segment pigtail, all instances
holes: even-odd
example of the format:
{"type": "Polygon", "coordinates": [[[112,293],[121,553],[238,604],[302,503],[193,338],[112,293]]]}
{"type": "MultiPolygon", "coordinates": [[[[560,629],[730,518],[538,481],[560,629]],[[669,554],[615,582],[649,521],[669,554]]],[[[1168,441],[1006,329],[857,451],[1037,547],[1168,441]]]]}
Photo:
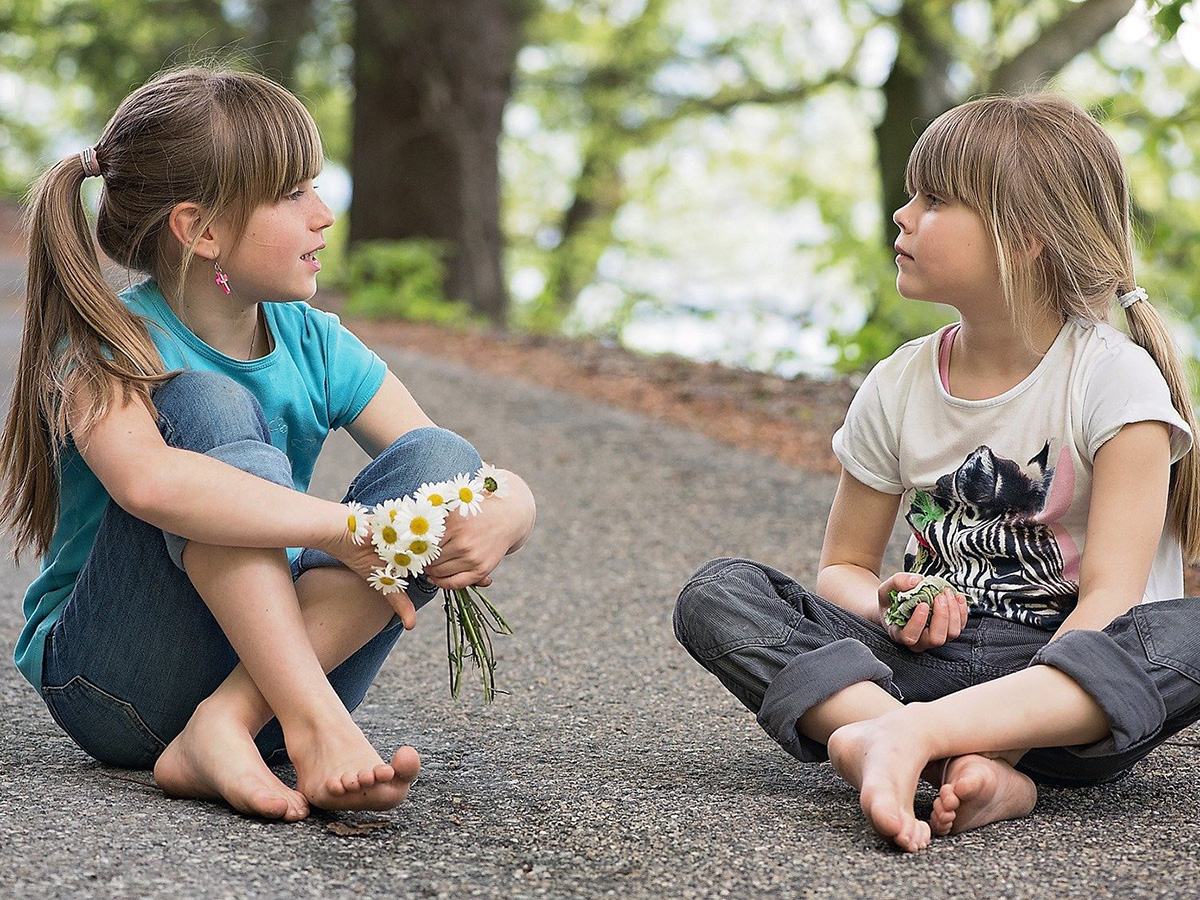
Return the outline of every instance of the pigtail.
{"type": "Polygon", "coordinates": [[[41,177],[32,191],[28,221],[29,249],[24,325],[17,370],[0,449],[0,469],[4,474],[2,525],[13,534],[16,555],[31,545],[40,555],[47,552],[57,519],[59,446],[68,439],[68,425],[63,396],[68,389],[84,398],[82,418],[71,423],[82,434],[106,413],[118,384],[125,400],[134,392],[149,396],[149,386],[161,380],[163,364],[143,325],[118,298],[103,276],[80,196],[85,173],[82,156],[72,156],[59,162],[41,177]]]}
{"type": "Polygon", "coordinates": [[[1171,529],[1178,537],[1185,561],[1191,563],[1200,558],[1200,438],[1192,405],[1190,388],[1186,374],[1164,320],[1147,300],[1138,300],[1125,308],[1131,338],[1149,353],[1162,373],[1169,387],[1172,403],[1191,430],[1193,443],[1186,455],[1172,465],[1171,475],[1169,512],[1171,529]]]}

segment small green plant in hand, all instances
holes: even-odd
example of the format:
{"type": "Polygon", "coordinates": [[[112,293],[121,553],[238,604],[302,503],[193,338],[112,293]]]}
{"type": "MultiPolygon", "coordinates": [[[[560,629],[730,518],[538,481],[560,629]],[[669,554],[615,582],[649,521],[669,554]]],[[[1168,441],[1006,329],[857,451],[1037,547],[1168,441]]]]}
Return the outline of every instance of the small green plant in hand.
{"type": "Polygon", "coordinates": [[[894,590],[890,592],[891,603],[884,617],[885,624],[903,628],[909,622],[919,605],[924,604],[929,605],[929,617],[926,621],[926,628],[932,619],[934,599],[945,590],[952,587],[946,579],[933,575],[924,577],[916,586],[906,591],[900,592],[894,590]]]}

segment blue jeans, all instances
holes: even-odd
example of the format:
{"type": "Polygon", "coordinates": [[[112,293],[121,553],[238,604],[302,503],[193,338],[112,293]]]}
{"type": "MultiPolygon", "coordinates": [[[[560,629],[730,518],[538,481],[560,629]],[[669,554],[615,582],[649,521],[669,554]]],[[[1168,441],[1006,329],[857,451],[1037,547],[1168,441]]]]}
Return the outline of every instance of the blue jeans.
{"type": "MultiPolygon", "coordinates": [[[[239,661],[225,635],[187,577],[182,564],[183,539],[140,521],[111,501],[103,515],[91,553],[46,643],[42,695],[57,723],[89,754],[108,765],[149,768],[198,707],[230,673],[239,661]]],[[[181,373],[159,387],[153,396],[161,432],[169,446],[203,453],[290,489],[293,484],[287,455],[270,444],[268,427],[257,399],[225,376],[193,371],[181,373]]],[[[481,460],[472,446],[454,433],[438,428],[420,428],[404,435],[372,461],[354,478],[345,497],[367,506],[414,492],[422,484],[477,470],[481,460]]],[[[403,628],[396,616],[384,629],[329,674],[329,680],[348,709],[358,706],[403,628]]],[[[285,749],[279,724],[273,719],[256,737],[264,759],[282,759],[285,749]]],[[[305,549],[291,566],[294,579],[310,568],[340,564],[323,552],[305,549]]],[[[408,594],[418,608],[435,596],[436,589],[422,578],[409,585],[408,594]]]]}
{"type": "Polygon", "coordinates": [[[755,561],[725,558],[707,562],[682,589],[674,613],[675,634],[691,655],[757,716],[758,723],[784,750],[804,762],[826,759],[826,747],[797,731],[797,720],[810,708],[855,683],[872,681],[902,702],[926,702],[1038,663],[1053,666],[1070,675],[1108,715],[1112,733],[1091,745],[1030,750],[1017,767],[1040,783],[1068,786],[1102,783],[1118,778],[1165,740],[1200,718],[1200,597],[1137,605],[1102,631],[1073,630],[1050,644],[1051,632],[997,618],[972,614],[958,639],[918,654],[892,641],[881,625],[868,621],[808,591],[786,575],[755,561]]]}

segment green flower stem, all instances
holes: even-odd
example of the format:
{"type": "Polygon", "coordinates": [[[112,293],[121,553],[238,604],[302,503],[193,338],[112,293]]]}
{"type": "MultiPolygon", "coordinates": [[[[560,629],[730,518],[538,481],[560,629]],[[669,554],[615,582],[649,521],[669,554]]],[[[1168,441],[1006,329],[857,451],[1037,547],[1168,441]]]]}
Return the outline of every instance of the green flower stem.
{"type": "Polygon", "coordinates": [[[493,701],[496,692],[494,675],[496,665],[492,638],[493,634],[512,635],[512,629],[494,605],[475,587],[444,590],[444,606],[447,618],[447,650],[450,672],[450,686],[452,697],[458,698],[461,690],[464,661],[468,659],[480,673],[485,704],[493,701]]]}

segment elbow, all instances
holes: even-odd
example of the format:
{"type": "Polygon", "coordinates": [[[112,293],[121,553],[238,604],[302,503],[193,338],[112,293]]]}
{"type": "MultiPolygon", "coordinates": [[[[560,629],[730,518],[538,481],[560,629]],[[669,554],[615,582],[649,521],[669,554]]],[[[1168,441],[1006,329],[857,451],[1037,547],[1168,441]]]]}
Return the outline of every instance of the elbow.
{"type": "Polygon", "coordinates": [[[131,478],[117,485],[109,486],[110,496],[120,507],[134,517],[156,525],[161,522],[163,511],[172,507],[170,477],[159,467],[148,466],[141,469],[131,478]]]}

